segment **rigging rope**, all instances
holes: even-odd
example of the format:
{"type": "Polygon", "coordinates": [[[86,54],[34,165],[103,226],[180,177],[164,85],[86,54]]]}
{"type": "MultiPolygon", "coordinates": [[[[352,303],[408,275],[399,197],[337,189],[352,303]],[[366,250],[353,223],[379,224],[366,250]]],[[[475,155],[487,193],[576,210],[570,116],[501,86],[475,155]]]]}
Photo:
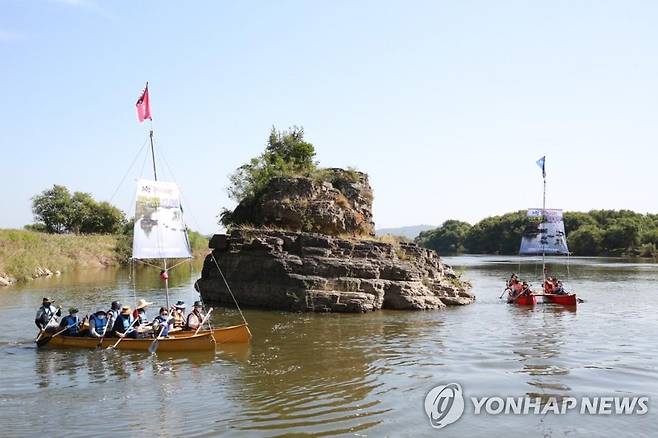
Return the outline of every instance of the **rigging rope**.
{"type": "Polygon", "coordinates": [[[214,256],[214,254],[211,250],[210,254],[223,280],[226,287],[235,303],[236,307],[240,314],[244,323],[247,324],[247,322],[230,287],[217,261],[214,256]]]}
{"type": "Polygon", "coordinates": [[[116,195],[123,184],[126,178],[132,169],[140,155],[144,149],[147,143],[148,139],[146,139],[143,144],[138,151],[130,165],[128,169],[123,176],[118,185],[114,191],[108,202],[111,203],[116,195]]]}

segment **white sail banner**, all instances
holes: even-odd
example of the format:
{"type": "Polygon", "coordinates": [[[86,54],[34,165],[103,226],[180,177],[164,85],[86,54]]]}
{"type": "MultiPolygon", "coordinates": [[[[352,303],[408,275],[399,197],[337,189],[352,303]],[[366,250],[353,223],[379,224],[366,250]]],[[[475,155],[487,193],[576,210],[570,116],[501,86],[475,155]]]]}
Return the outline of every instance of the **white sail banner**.
{"type": "Polygon", "coordinates": [[[155,181],[140,179],[137,183],[135,218],[133,242],[133,258],[140,259],[179,258],[191,258],[191,252],[180,201],[180,191],[176,183],[155,181]]]}
{"type": "Polygon", "coordinates": [[[529,209],[527,213],[527,217],[534,220],[527,226],[522,239],[520,250],[520,254],[531,255],[543,254],[558,255],[569,254],[563,220],[562,210],[556,209],[529,209]]]}

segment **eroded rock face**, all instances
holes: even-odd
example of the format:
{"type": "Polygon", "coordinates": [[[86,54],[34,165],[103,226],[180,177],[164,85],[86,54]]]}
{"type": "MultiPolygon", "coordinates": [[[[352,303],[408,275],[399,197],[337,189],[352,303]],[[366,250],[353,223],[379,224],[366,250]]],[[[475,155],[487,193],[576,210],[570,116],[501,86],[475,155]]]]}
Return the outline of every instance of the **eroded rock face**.
{"type": "Polygon", "coordinates": [[[243,228],[233,230],[230,235],[215,235],[209,243],[214,252],[206,258],[201,277],[195,284],[205,302],[232,305],[233,301],[215,265],[217,261],[240,305],[294,311],[337,312],[366,312],[384,308],[417,310],[442,308],[448,305],[471,304],[475,298],[469,291],[470,285],[460,280],[449,266],[442,263],[434,251],[421,248],[411,243],[391,244],[368,239],[344,238],[314,233],[243,228]]]}
{"type": "Polygon", "coordinates": [[[297,176],[275,177],[268,184],[266,190],[254,199],[249,198],[241,202],[230,215],[233,225],[263,226],[296,231],[314,232],[331,235],[374,236],[374,224],[372,216],[372,204],[373,194],[366,174],[359,172],[340,169],[324,169],[321,178],[297,176]]]}

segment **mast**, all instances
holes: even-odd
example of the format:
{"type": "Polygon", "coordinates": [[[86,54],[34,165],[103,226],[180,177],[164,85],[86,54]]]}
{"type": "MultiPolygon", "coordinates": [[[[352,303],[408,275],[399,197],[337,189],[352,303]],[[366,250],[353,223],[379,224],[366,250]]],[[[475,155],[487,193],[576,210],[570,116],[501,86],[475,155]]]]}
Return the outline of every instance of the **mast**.
{"type": "Polygon", "coordinates": [[[167,309],[170,309],[169,295],[168,284],[168,277],[167,264],[167,260],[165,257],[164,262],[164,273],[163,277],[165,286],[166,298],[166,303],[167,309]]]}
{"type": "MultiPolygon", "coordinates": [[[[543,292],[546,279],[545,251],[545,246],[543,236],[542,237],[542,273],[543,277],[542,282],[542,290],[543,292]]],[[[542,221],[545,221],[546,199],[546,175],[544,170],[543,172],[543,193],[542,216],[542,221]]]]}
{"type": "Polygon", "coordinates": [[[152,126],[152,122],[151,120],[150,139],[150,143],[152,155],[152,162],[153,166],[154,180],[157,181],[157,174],[155,158],[154,153],[154,147],[153,136],[154,132],[152,126]]]}

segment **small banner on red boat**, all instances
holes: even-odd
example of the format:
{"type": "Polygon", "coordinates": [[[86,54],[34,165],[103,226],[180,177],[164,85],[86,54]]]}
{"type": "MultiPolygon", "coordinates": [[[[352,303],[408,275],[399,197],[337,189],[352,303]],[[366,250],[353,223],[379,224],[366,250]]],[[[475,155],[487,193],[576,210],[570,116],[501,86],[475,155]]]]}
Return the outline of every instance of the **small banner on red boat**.
{"type": "Polygon", "coordinates": [[[564,227],[562,210],[556,209],[529,209],[527,213],[528,222],[524,231],[520,249],[520,254],[525,255],[538,255],[542,254],[557,255],[564,255],[569,254],[564,227]]]}
{"type": "Polygon", "coordinates": [[[179,187],[174,183],[139,179],[137,185],[135,217],[133,243],[133,259],[191,258],[191,252],[181,207],[179,187]]]}

